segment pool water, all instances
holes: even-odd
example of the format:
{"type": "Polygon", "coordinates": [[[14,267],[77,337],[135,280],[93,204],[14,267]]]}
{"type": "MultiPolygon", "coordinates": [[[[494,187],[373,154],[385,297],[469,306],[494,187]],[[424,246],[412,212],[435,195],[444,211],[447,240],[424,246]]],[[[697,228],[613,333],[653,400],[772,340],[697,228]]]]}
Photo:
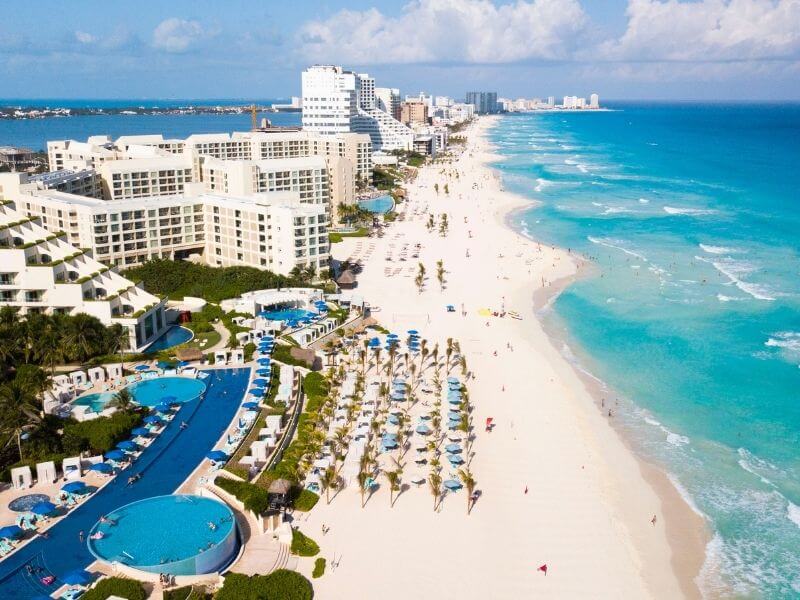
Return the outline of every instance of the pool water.
{"type": "Polygon", "coordinates": [[[84,395],[76,399],[72,404],[76,406],[85,406],[89,407],[88,412],[98,413],[103,411],[108,403],[113,399],[114,394],[110,392],[99,392],[84,395]]]}
{"type": "Polygon", "coordinates": [[[8,505],[8,507],[11,511],[18,512],[28,512],[35,505],[40,502],[50,501],[50,497],[44,494],[28,494],[12,500],[8,505]]]}
{"type": "Polygon", "coordinates": [[[156,340],[146,348],[145,352],[154,352],[168,349],[187,342],[191,340],[194,335],[192,331],[187,328],[179,326],[173,326],[168,329],[156,340]]]}
{"type": "Polygon", "coordinates": [[[153,407],[164,402],[171,403],[184,403],[189,402],[199,397],[205,389],[205,385],[201,380],[182,377],[157,377],[159,378],[145,380],[134,383],[127,388],[131,393],[135,401],[142,406],[153,407]]]}
{"type": "Polygon", "coordinates": [[[275,321],[280,321],[299,320],[308,317],[314,317],[316,314],[303,309],[293,308],[289,308],[285,309],[273,310],[268,311],[264,311],[260,314],[267,319],[275,321]]]}
{"type": "Polygon", "coordinates": [[[150,498],[126,505],[110,513],[107,517],[112,523],[96,523],[89,535],[89,549],[97,558],[110,562],[119,562],[142,570],[183,575],[213,572],[227,565],[236,554],[238,546],[235,518],[230,508],[221,502],[208,498],[190,495],[164,495],[150,498]],[[104,535],[102,539],[90,539],[99,531],[104,535]]]}
{"type": "Polygon", "coordinates": [[[358,202],[359,207],[372,213],[379,214],[384,214],[392,210],[394,206],[394,201],[392,197],[388,195],[384,195],[372,199],[364,200],[358,202]]]}

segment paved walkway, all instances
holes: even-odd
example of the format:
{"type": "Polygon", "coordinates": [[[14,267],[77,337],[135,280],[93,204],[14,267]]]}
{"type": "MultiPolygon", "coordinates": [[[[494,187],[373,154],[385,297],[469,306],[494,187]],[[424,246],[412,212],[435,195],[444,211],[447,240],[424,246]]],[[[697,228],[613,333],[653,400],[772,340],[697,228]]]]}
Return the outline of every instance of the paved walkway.
{"type": "Polygon", "coordinates": [[[204,353],[213,352],[220,349],[227,349],[230,337],[230,333],[223,323],[219,322],[220,323],[212,323],[212,325],[216,331],[220,334],[221,338],[219,342],[213,346],[206,348],[202,350],[204,353]]]}

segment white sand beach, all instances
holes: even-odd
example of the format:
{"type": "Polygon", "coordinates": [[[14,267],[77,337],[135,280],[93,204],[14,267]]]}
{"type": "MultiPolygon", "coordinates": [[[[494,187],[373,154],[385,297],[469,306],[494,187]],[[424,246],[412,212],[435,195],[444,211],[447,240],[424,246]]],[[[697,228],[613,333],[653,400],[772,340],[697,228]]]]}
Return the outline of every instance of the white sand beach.
{"type": "MultiPolygon", "coordinates": [[[[357,487],[342,489],[327,506],[324,499],[298,525],[321,545],[321,556],[339,563],[314,582],[316,597],[324,600],[364,598],[537,598],[680,598],[700,595],[692,582],[703,560],[704,537],[702,520],[689,509],[661,473],[637,460],[597,406],[590,389],[554,346],[533,314],[534,296],[540,306],[586,267],[565,251],[539,245],[512,231],[505,223],[509,211],[531,202],[502,191],[498,178],[485,163],[492,159],[484,133],[493,118],[482,118],[468,129],[469,145],[460,159],[452,164],[423,167],[400,209],[406,218],[393,224],[383,238],[350,238],[332,247],[335,258],[362,260],[358,291],[379,310],[372,315],[393,332],[417,328],[422,336],[443,345],[448,336],[458,340],[475,379],[468,384],[473,405],[476,438],[471,466],[481,495],[468,517],[465,490],[447,495],[437,513],[426,485],[404,491],[391,509],[385,485],[361,509],[357,487]],[[427,228],[428,214],[448,214],[449,232],[445,238],[427,228]],[[429,273],[424,291],[419,294],[413,281],[420,261],[429,273]],[[478,315],[484,308],[518,312],[522,319],[478,315]],[[435,274],[437,261],[442,259],[447,272],[445,290],[441,290],[435,274]],[[482,425],[490,416],[497,427],[487,433],[482,425]],[[418,259],[411,256],[416,243],[422,244],[418,259]],[[536,569],[546,563],[547,574],[536,569]],[[451,303],[457,312],[444,310],[451,303]]],[[[301,567],[310,576],[310,560],[301,567]]]]}

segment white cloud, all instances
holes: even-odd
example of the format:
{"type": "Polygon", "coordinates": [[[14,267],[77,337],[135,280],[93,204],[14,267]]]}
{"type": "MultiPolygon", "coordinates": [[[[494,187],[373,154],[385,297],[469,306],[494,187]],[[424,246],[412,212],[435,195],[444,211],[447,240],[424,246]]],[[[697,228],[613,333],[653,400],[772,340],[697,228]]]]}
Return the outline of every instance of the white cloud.
{"type": "Polygon", "coordinates": [[[800,53],[800,0],[704,0],[697,2],[682,2],[675,0],[629,0],[627,11],[628,23],[626,31],[619,39],[607,41],[598,48],[596,56],[607,60],[626,61],[686,61],[709,62],[744,61],[797,58],[800,53]]]}
{"type": "Polygon", "coordinates": [[[173,17],[162,21],[155,29],[153,33],[153,47],[170,52],[179,53],[187,50],[204,36],[205,32],[202,26],[198,21],[181,19],[173,17]]]}
{"type": "Polygon", "coordinates": [[[396,18],[387,16],[376,9],[361,11],[342,10],[326,20],[308,22],[301,28],[299,38],[300,52],[306,60],[327,62],[335,61],[362,65],[380,63],[462,62],[471,63],[504,63],[531,60],[559,60],[568,59],[584,35],[588,20],[577,0],[518,0],[514,3],[498,6],[487,0],[414,0],[403,8],[402,15],[396,18]]]}
{"type": "Polygon", "coordinates": [[[89,33],[81,31],[75,31],[75,39],[79,42],[83,44],[92,44],[95,40],[94,36],[89,33]]]}

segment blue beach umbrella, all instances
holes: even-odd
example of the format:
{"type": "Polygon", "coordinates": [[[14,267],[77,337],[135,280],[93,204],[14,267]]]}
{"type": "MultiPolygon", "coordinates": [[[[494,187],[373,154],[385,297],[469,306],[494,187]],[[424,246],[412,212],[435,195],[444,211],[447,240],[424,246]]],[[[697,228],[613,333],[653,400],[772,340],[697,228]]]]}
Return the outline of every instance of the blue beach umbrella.
{"type": "Polygon", "coordinates": [[[74,481],[66,484],[61,487],[61,491],[69,493],[77,493],[83,491],[86,487],[85,483],[81,481],[74,481]]]}
{"type": "Polygon", "coordinates": [[[145,371],[150,370],[150,367],[149,366],[144,364],[139,364],[141,365],[137,365],[135,368],[136,371],[145,371]]]}
{"type": "Polygon", "coordinates": [[[452,405],[457,405],[461,404],[462,400],[459,398],[451,398],[447,401],[452,405]]]}
{"type": "Polygon", "coordinates": [[[460,465],[464,463],[464,459],[458,454],[448,454],[447,457],[450,463],[454,466],[460,465]]]}
{"type": "Polygon", "coordinates": [[[452,479],[446,480],[443,484],[445,488],[452,491],[456,491],[462,488],[462,484],[459,481],[452,479]]]}
{"type": "Polygon", "coordinates": [[[258,369],[256,372],[258,375],[267,376],[270,374],[270,369],[266,368],[261,368],[263,369],[258,369]]]}
{"type": "Polygon", "coordinates": [[[451,376],[447,378],[447,382],[450,383],[459,383],[459,379],[457,377],[451,376]]]}
{"type": "Polygon", "coordinates": [[[150,430],[144,427],[136,427],[138,428],[134,428],[131,432],[133,435],[140,436],[147,436],[150,434],[150,430]]]}
{"type": "Polygon", "coordinates": [[[5,527],[0,528],[0,538],[11,539],[15,538],[22,534],[23,530],[19,526],[15,525],[3,526],[5,527]]]}
{"type": "Polygon", "coordinates": [[[430,433],[431,429],[426,425],[422,424],[417,427],[415,431],[418,433],[422,435],[426,435],[430,433]]]}
{"type": "Polygon", "coordinates": [[[394,333],[390,333],[386,335],[387,339],[399,338],[398,337],[398,335],[394,333]]]}
{"type": "Polygon", "coordinates": [[[116,446],[118,449],[128,451],[134,451],[138,449],[138,445],[133,442],[129,440],[120,441],[116,446]]]}
{"type": "Polygon", "coordinates": [[[225,461],[229,458],[227,454],[219,450],[215,450],[210,452],[205,457],[210,460],[216,462],[220,462],[225,461]]]}
{"type": "Polygon", "coordinates": [[[144,416],[143,422],[149,424],[160,424],[163,422],[162,419],[155,415],[149,415],[145,417],[144,416]]]}
{"type": "Polygon", "coordinates": [[[408,334],[412,336],[416,336],[420,333],[418,331],[414,329],[411,329],[407,331],[408,334]]]}
{"type": "Polygon", "coordinates": [[[246,402],[242,404],[242,407],[246,409],[254,409],[254,410],[259,408],[259,404],[256,402],[246,402]]]}
{"type": "Polygon", "coordinates": [[[259,365],[266,366],[270,365],[271,361],[271,359],[264,357],[265,358],[260,358],[256,361],[259,365]]]}
{"type": "Polygon", "coordinates": [[[112,450],[105,453],[105,458],[110,460],[117,461],[124,459],[126,456],[122,451],[118,450],[112,450]]]}
{"type": "Polygon", "coordinates": [[[162,404],[157,405],[155,408],[156,411],[163,414],[168,413],[172,410],[169,404],[162,403],[162,404]]]}
{"type": "Polygon", "coordinates": [[[389,423],[395,425],[399,424],[399,420],[397,416],[395,415],[390,415],[387,420],[389,423]]]}
{"type": "Polygon", "coordinates": [[[57,507],[52,502],[46,501],[36,503],[29,511],[37,515],[48,515],[54,512],[57,507]]]}
{"type": "Polygon", "coordinates": [[[455,443],[450,443],[452,444],[448,444],[445,448],[448,453],[459,453],[463,450],[462,449],[460,445],[455,443]]]}
{"type": "Polygon", "coordinates": [[[100,462],[102,463],[97,463],[90,466],[88,470],[102,473],[109,473],[113,471],[112,467],[106,463],[100,462]]]}
{"type": "Polygon", "coordinates": [[[254,386],[262,387],[266,386],[268,382],[266,379],[261,378],[257,378],[252,381],[254,386]]]}
{"type": "Polygon", "coordinates": [[[61,580],[68,585],[81,585],[81,586],[89,584],[93,579],[92,575],[84,570],[75,570],[62,577],[61,580]]]}

